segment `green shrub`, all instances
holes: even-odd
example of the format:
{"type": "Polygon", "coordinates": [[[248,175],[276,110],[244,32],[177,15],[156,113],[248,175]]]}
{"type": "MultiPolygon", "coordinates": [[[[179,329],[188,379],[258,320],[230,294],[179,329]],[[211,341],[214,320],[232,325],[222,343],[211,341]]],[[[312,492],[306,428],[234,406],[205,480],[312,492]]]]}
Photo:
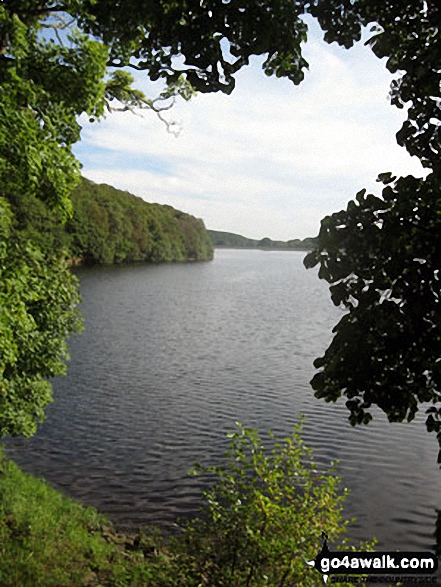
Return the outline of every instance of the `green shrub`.
{"type": "Polygon", "coordinates": [[[257,431],[238,426],[238,431],[232,434],[230,448],[224,466],[197,467],[194,473],[214,475],[214,484],[204,493],[207,503],[204,515],[186,525],[181,536],[173,543],[176,569],[174,582],[166,583],[172,585],[223,587],[247,586],[247,587],[300,585],[304,587],[323,585],[322,576],[305,563],[317,556],[321,544],[320,540],[323,530],[327,533],[330,542],[334,547],[349,523],[342,520],[342,509],[347,490],[341,490],[341,480],[333,466],[322,473],[317,469],[311,450],[304,445],[298,425],[291,436],[278,443],[272,434],[270,440],[272,448],[268,451],[261,441],[257,431]]]}

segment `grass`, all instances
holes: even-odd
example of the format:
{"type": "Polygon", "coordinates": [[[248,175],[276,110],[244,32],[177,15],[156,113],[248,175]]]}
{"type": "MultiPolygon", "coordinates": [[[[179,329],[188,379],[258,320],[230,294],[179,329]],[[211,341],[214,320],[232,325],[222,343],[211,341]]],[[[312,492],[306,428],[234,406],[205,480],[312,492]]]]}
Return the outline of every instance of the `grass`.
{"type": "Polygon", "coordinates": [[[5,587],[51,587],[138,586],[155,585],[167,568],[167,557],[157,551],[152,538],[143,535],[129,536],[117,533],[107,519],[93,508],[87,508],[55,491],[44,481],[23,473],[16,464],[6,458],[1,450],[0,455],[0,586],[5,587]]]}

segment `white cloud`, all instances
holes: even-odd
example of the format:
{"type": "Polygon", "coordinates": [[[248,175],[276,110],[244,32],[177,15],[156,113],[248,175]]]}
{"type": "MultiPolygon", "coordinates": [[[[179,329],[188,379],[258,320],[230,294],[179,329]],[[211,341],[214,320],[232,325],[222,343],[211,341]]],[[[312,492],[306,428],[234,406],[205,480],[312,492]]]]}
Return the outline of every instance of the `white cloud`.
{"type": "Polygon", "coordinates": [[[84,166],[83,174],[93,180],[131,191],[147,200],[168,204],[203,218],[208,228],[237,232],[256,239],[266,236],[276,239],[301,238],[317,234],[321,217],[345,206],[362,186],[373,190],[378,173],[388,171],[402,174],[422,172],[419,164],[396,145],[394,134],[400,127],[405,114],[389,105],[387,97],[391,78],[380,62],[362,45],[348,52],[324,44],[315,38],[305,48],[311,69],[301,86],[296,87],[286,80],[267,78],[261,71],[257,61],[238,75],[236,88],[232,95],[200,95],[189,103],[181,103],[169,113],[172,118],[182,120],[183,130],[177,139],[166,132],[162,123],[152,113],[141,117],[126,113],[115,113],[98,125],[85,124],[82,142],[76,151],[84,166]]]}

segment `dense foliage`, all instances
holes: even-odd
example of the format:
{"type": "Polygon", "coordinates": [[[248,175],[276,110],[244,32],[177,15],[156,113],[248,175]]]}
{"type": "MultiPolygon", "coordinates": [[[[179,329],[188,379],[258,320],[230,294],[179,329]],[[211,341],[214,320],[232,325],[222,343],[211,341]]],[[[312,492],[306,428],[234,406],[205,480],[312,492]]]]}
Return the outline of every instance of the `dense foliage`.
{"type": "Polygon", "coordinates": [[[46,255],[30,241],[14,230],[12,213],[7,201],[0,197],[0,433],[31,435],[36,431],[36,423],[44,419],[44,407],[52,399],[51,386],[47,380],[65,372],[65,360],[68,356],[67,339],[68,333],[79,330],[80,322],[75,309],[78,299],[75,279],[59,256],[46,255]]]}
{"type": "Polygon", "coordinates": [[[118,2],[110,0],[89,0],[82,3],[82,24],[84,28],[103,40],[109,48],[110,63],[115,66],[127,65],[146,72],[152,80],[163,78],[169,83],[174,83],[183,75],[198,92],[222,91],[230,94],[235,85],[234,74],[249,62],[251,55],[267,55],[263,67],[267,75],[285,76],[297,84],[302,81],[307,64],[301,53],[301,43],[306,40],[307,26],[300,17],[304,10],[304,3],[291,0],[274,0],[268,1],[244,0],[239,3],[234,1],[162,0],[158,2],[133,0],[118,2]]]}
{"type": "Polygon", "coordinates": [[[67,334],[78,329],[78,318],[73,310],[78,300],[77,288],[60,255],[43,251],[36,243],[23,237],[17,227],[14,204],[10,207],[6,201],[38,199],[58,208],[61,218],[70,211],[69,194],[77,182],[79,165],[72,154],[71,145],[79,139],[79,126],[75,117],[82,112],[98,116],[103,110],[104,77],[107,57],[104,47],[73,30],[64,44],[57,44],[41,34],[41,18],[48,18],[34,2],[7,1],[0,4],[0,193],[2,204],[0,250],[0,289],[1,305],[0,340],[0,434],[32,434],[43,417],[44,407],[51,398],[51,389],[47,379],[64,371],[67,334]]]}
{"type": "MultiPolygon", "coordinates": [[[[331,284],[332,299],[336,305],[341,304],[349,311],[334,329],[335,337],[324,356],[314,363],[320,370],[312,381],[317,396],[333,402],[344,395],[352,423],[366,423],[372,418],[370,407],[377,404],[392,421],[412,420],[421,404],[426,404],[427,429],[436,433],[441,448],[441,409],[436,404],[441,400],[441,242],[440,238],[441,192],[440,144],[441,96],[440,42],[441,7],[439,3],[415,0],[404,2],[380,2],[365,0],[349,3],[334,0],[319,2],[314,10],[330,41],[334,40],[348,47],[361,36],[361,27],[373,22],[375,34],[368,42],[378,57],[387,57],[386,65],[392,73],[400,72],[401,77],[392,82],[391,93],[392,103],[399,108],[409,106],[407,118],[396,139],[430,171],[426,178],[405,177],[395,178],[389,173],[382,173],[378,180],[385,185],[379,197],[361,191],[346,209],[322,220],[318,248],[304,260],[307,267],[320,264],[319,276],[331,284]]],[[[441,449],[438,460],[441,464],[441,449]]]]}
{"type": "Polygon", "coordinates": [[[165,205],[151,204],[138,197],[104,184],[99,185],[84,178],[71,194],[72,214],[65,223],[60,223],[59,214],[34,197],[11,199],[17,222],[17,228],[24,239],[33,242],[46,252],[64,250],[64,254],[75,263],[113,263],[138,261],[161,262],[211,259],[213,255],[213,246],[204,226],[203,221],[165,205]]]}
{"type": "Polygon", "coordinates": [[[90,262],[107,263],[133,261],[165,262],[169,261],[204,260],[212,259],[213,253],[213,245],[205,229],[203,221],[166,205],[151,204],[127,192],[123,192],[107,185],[98,185],[84,179],[72,194],[73,214],[65,226],[71,240],[69,249],[74,256],[90,262]]]}
{"type": "MultiPolygon", "coordinates": [[[[437,402],[441,386],[441,348],[440,277],[438,267],[441,251],[441,217],[432,213],[440,207],[440,194],[438,185],[432,173],[424,181],[410,177],[401,178],[384,189],[381,198],[362,191],[357,195],[357,203],[351,202],[347,209],[322,222],[320,241],[320,277],[330,281],[332,300],[337,305],[344,304],[349,310],[335,329],[336,335],[324,357],[316,361],[316,367],[326,367],[314,377],[312,383],[318,397],[336,400],[344,388],[352,423],[367,423],[371,418],[368,408],[375,404],[387,413],[390,421],[413,420],[420,402],[437,402]]],[[[430,430],[435,428],[436,407],[430,407],[427,423],[430,430]]],[[[316,263],[317,253],[311,253],[312,262],[316,263]]]]}
{"type": "Polygon", "coordinates": [[[231,437],[230,450],[224,467],[199,468],[198,473],[207,473],[212,484],[205,494],[206,510],[202,518],[190,520],[181,526],[179,535],[166,540],[154,532],[128,536],[116,532],[104,517],[91,508],[84,508],[53,490],[44,482],[23,473],[0,452],[0,583],[6,587],[118,586],[123,587],[237,587],[246,585],[254,587],[287,587],[293,585],[316,587],[323,585],[322,575],[305,563],[315,558],[321,547],[322,532],[326,532],[333,546],[338,546],[348,524],[342,520],[342,509],[346,494],[334,469],[323,472],[317,469],[311,452],[303,443],[298,429],[280,443],[274,438],[268,439],[272,448],[266,448],[255,431],[240,427],[231,437]]]}
{"type": "Polygon", "coordinates": [[[293,250],[311,250],[316,243],[316,238],[306,238],[302,240],[298,239],[294,239],[287,241],[275,241],[267,237],[259,240],[247,238],[237,234],[221,231],[207,230],[213,242],[214,246],[220,247],[241,248],[255,248],[270,249],[293,250]]]}

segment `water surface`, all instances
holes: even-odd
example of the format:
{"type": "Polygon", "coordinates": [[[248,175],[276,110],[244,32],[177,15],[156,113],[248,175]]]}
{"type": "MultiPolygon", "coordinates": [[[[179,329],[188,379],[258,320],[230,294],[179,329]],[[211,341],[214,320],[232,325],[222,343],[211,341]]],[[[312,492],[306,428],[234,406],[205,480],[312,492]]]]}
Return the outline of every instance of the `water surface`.
{"type": "Polygon", "coordinates": [[[86,332],[71,339],[71,362],[68,376],[54,381],[55,401],[49,408],[47,420],[33,439],[9,442],[10,455],[27,470],[45,477],[57,488],[107,513],[118,527],[132,529],[151,524],[169,528],[176,518],[198,510],[201,482],[186,473],[196,461],[218,462],[226,448],[225,433],[233,429],[235,421],[288,435],[301,412],[306,415],[305,439],[315,450],[320,464],[338,458],[345,485],[352,489],[346,508],[347,517],[358,517],[350,535],[360,540],[376,536],[384,549],[420,550],[434,547],[435,508],[441,508],[440,479],[435,438],[426,433],[422,421],[392,426],[380,413],[368,427],[351,428],[344,405],[327,404],[314,398],[309,382],[314,373],[312,360],[323,353],[331,338],[331,330],[343,313],[331,304],[326,285],[318,279],[315,271],[306,271],[302,266],[303,253],[247,250],[218,250],[212,263],[165,265],[138,265],[86,268],[79,270],[86,332]]]}

